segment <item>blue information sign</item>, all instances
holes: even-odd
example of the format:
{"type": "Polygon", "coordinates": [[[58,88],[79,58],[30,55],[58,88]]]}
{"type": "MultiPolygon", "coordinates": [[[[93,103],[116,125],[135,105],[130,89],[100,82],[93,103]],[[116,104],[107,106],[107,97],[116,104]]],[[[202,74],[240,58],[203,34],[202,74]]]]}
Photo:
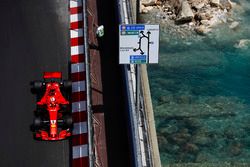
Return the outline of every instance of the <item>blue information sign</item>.
{"type": "Polygon", "coordinates": [[[146,63],[146,61],[147,55],[130,55],[130,63],[133,64],[137,64],[146,63]]]}
{"type": "Polygon", "coordinates": [[[137,30],[145,30],[145,25],[121,25],[120,29],[121,27],[121,31],[129,31],[134,30],[132,31],[137,30]]]}

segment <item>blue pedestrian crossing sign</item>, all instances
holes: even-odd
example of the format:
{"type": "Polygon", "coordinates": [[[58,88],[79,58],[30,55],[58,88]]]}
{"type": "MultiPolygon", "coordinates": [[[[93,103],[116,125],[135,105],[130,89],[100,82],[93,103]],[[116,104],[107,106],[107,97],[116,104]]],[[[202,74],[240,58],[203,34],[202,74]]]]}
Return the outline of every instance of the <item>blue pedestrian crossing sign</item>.
{"type": "Polygon", "coordinates": [[[134,24],[123,24],[119,25],[119,63],[122,64],[143,64],[154,63],[158,63],[159,47],[159,25],[134,24]]]}

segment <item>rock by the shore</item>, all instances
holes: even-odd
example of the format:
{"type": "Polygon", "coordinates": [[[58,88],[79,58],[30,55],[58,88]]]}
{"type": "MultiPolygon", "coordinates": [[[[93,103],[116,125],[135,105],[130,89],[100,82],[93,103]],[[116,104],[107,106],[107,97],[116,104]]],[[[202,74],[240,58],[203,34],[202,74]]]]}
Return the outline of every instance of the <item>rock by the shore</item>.
{"type": "Polygon", "coordinates": [[[240,23],[236,21],[235,21],[230,24],[232,25],[229,25],[229,28],[234,30],[238,28],[240,23]]]}
{"type": "Polygon", "coordinates": [[[197,27],[196,26],[195,31],[198,33],[196,34],[203,35],[204,35],[211,31],[211,29],[206,27],[205,25],[201,25],[197,27]]]}
{"type": "Polygon", "coordinates": [[[143,0],[141,1],[142,5],[147,6],[155,5],[156,4],[156,0],[143,0]]]}
{"type": "Polygon", "coordinates": [[[185,29],[189,31],[193,30],[201,35],[205,35],[209,32],[215,27],[220,24],[225,24],[230,23],[229,28],[234,30],[238,28],[240,23],[236,19],[230,22],[228,18],[231,17],[230,13],[231,9],[236,5],[230,0],[166,0],[143,0],[141,3],[141,13],[149,13],[153,9],[147,7],[152,7],[157,10],[159,15],[165,15],[162,19],[164,23],[169,22],[165,25],[169,27],[169,23],[172,24],[175,30],[178,29],[177,25],[188,25],[183,27],[179,30],[185,29]]]}
{"type": "Polygon", "coordinates": [[[203,2],[200,2],[194,1],[194,3],[191,3],[193,8],[197,9],[198,10],[202,9],[205,5],[205,2],[201,1],[203,2]]]}
{"type": "Polygon", "coordinates": [[[154,8],[151,6],[142,6],[141,9],[141,13],[147,13],[154,8]]]}
{"type": "Polygon", "coordinates": [[[227,9],[228,10],[232,9],[232,8],[234,4],[235,3],[233,3],[229,0],[220,0],[221,6],[223,9],[227,9]]]}
{"type": "Polygon", "coordinates": [[[183,23],[192,21],[192,20],[194,17],[194,15],[189,4],[187,0],[181,0],[181,8],[176,20],[177,23],[183,23]]]}
{"type": "Polygon", "coordinates": [[[213,6],[218,7],[220,6],[220,0],[210,0],[210,4],[213,6]]]}
{"type": "Polygon", "coordinates": [[[240,41],[234,45],[235,48],[242,49],[248,49],[250,46],[250,39],[240,39],[242,40],[238,40],[240,41]]]}

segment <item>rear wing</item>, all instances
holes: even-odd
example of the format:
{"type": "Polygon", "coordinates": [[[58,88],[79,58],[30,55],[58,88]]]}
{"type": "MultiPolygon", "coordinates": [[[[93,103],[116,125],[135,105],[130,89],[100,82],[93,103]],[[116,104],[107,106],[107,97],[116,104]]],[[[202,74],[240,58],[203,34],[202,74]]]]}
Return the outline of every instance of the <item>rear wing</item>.
{"type": "Polygon", "coordinates": [[[60,72],[44,72],[43,75],[44,80],[45,79],[56,78],[61,79],[62,77],[62,73],[60,72]]]}

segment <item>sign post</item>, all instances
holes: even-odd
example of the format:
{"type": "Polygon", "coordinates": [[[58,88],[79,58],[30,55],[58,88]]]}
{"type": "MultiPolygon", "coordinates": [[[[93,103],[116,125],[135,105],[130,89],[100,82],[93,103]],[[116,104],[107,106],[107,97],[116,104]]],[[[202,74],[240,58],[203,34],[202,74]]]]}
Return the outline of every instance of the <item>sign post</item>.
{"type": "Polygon", "coordinates": [[[140,107],[140,92],[141,82],[140,77],[141,79],[140,68],[140,64],[158,63],[159,41],[159,25],[155,25],[135,24],[124,24],[119,26],[119,64],[135,64],[136,66],[136,107],[137,113],[139,113],[140,107]]]}

